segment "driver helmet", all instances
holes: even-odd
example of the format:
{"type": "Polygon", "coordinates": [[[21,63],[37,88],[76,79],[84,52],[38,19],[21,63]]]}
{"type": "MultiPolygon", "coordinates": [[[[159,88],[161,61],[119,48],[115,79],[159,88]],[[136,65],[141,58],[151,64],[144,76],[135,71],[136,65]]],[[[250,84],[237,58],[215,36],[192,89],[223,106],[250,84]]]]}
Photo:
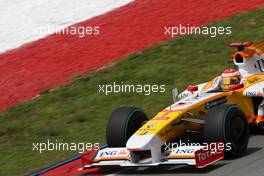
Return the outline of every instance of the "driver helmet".
{"type": "Polygon", "coordinates": [[[228,69],[224,71],[221,76],[221,87],[222,91],[231,91],[230,86],[240,84],[241,76],[240,72],[238,70],[234,69],[228,69]]]}

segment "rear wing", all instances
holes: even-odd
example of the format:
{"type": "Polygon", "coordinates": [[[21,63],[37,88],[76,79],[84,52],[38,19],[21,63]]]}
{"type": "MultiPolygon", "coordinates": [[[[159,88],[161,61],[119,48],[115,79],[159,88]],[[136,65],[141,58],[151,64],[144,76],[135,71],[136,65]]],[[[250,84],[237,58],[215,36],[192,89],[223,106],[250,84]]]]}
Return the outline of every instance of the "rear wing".
{"type": "Polygon", "coordinates": [[[240,51],[244,50],[245,47],[248,47],[252,45],[252,42],[247,41],[245,42],[234,42],[229,44],[230,47],[237,47],[238,49],[238,51],[240,51]]]}

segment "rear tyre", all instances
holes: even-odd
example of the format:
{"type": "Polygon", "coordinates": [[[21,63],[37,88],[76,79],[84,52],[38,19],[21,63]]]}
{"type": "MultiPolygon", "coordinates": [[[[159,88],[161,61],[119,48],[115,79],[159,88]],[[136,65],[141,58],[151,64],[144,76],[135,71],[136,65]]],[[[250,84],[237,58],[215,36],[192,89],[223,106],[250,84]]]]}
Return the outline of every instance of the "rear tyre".
{"type": "Polygon", "coordinates": [[[204,127],[203,134],[205,141],[209,143],[213,142],[217,142],[222,141],[225,145],[225,157],[237,157],[242,155],[247,148],[249,137],[249,126],[244,114],[238,106],[233,105],[229,105],[222,105],[212,108],[208,113],[205,122],[204,127]]]}
{"type": "Polygon", "coordinates": [[[130,136],[131,136],[141,127],[144,122],[148,120],[147,116],[141,109],[132,107],[120,107],[113,111],[111,115],[110,116],[107,127],[106,135],[107,143],[109,147],[125,147],[126,143],[130,136]]]}

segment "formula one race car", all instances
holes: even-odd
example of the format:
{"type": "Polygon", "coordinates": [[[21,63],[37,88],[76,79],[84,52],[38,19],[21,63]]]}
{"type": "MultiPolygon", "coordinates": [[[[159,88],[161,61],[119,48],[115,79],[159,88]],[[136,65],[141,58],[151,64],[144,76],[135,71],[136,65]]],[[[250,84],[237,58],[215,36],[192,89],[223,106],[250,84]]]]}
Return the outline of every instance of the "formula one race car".
{"type": "Polygon", "coordinates": [[[174,103],[161,111],[151,119],[139,108],[122,107],[114,110],[110,117],[107,128],[107,145],[97,150],[88,151],[81,156],[82,166],[79,170],[84,171],[97,166],[107,166],[111,165],[126,166],[156,166],[162,164],[182,164],[195,165],[199,168],[206,166],[225,157],[237,157],[242,155],[247,148],[249,137],[249,125],[264,131],[264,73],[264,41],[253,44],[250,42],[230,43],[230,47],[237,47],[238,49],[232,56],[232,61],[237,69],[227,69],[219,76],[208,82],[197,85],[191,86],[178,95],[177,89],[173,89],[173,95],[174,103]],[[199,145],[172,145],[187,136],[191,136],[199,135],[199,145]]]}
{"type": "Polygon", "coordinates": [[[178,96],[176,88],[173,91],[174,103],[149,120],[147,116],[143,111],[137,108],[122,107],[115,110],[111,115],[108,123],[107,132],[107,147],[96,152],[92,161],[86,164],[85,167],[110,165],[131,166],[155,166],[161,164],[184,164],[195,165],[203,167],[214,161],[221,159],[224,153],[226,157],[236,157],[242,155],[247,148],[249,137],[249,124],[254,124],[260,128],[264,129],[264,74],[262,73],[264,68],[264,42],[253,44],[250,42],[243,42],[239,43],[231,43],[230,47],[237,47],[239,50],[232,55],[233,62],[238,69],[229,69],[224,71],[221,76],[215,78],[211,81],[194,86],[190,86],[178,96]],[[189,131],[201,133],[203,142],[209,143],[221,142],[224,146],[224,152],[209,152],[210,154],[202,158],[198,157],[199,152],[208,152],[203,145],[199,146],[178,146],[175,151],[175,147],[172,151],[168,144],[178,138],[189,131]]]}

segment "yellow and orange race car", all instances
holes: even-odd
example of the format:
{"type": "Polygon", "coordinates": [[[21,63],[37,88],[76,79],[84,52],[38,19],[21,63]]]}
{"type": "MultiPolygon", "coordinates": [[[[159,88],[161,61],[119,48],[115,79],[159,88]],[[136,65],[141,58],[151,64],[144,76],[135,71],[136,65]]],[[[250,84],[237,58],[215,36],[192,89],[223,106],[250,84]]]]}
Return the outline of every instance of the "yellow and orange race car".
{"type": "Polygon", "coordinates": [[[42,175],[48,173],[52,173],[51,175],[77,175],[85,173],[93,173],[105,166],[110,166],[115,165],[124,167],[137,166],[157,166],[163,164],[181,164],[194,165],[198,168],[202,168],[215,162],[225,157],[237,157],[242,155],[246,151],[249,139],[249,128],[251,126],[259,131],[264,131],[264,41],[256,43],[247,42],[231,43],[230,47],[237,47],[238,50],[232,54],[232,61],[237,69],[227,69],[219,76],[208,82],[197,85],[191,86],[179,94],[176,88],[172,90],[173,99],[174,103],[166,108],[150,119],[141,109],[130,107],[120,107],[113,111],[109,119],[106,132],[107,144],[91,150],[47,168],[39,171],[32,175],[42,175]]]}
{"type": "Polygon", "coordinates": [[[250,42],[231,43],[230,46],[239,48],[231,57],[237,69],[227,69],[219,76],[208,82],[193,86],[190,86],[184,91],[178,95],[177,89],[173,89],[173,95],[174,103],[166,108],[149,120],[147,116],[142,110],[137,108],[123,107],[115,109],[110,117],[107,128],[107,146],[88,154],[90,156],[83,155],[83,160],[84,168],[89,168],[95,166],[120,165],[121,166],[156,166],[162,164],[184,164],[195,165],[198,167],[204,167],[224,157],[236,157],[242,155],[247,148],[249,137],[249,124],[253,124],[260,129],[264,129],[264,73],[264,41],[253,44],[250,42]],[[187,133],[199,134],[200,138],[199,145],[187,145],[192,141],[188,139],[186,145],[179,145],[178,141],[185,137],[187,133]],[[213,148],[210,144],[214,144],[213,148]]]}

